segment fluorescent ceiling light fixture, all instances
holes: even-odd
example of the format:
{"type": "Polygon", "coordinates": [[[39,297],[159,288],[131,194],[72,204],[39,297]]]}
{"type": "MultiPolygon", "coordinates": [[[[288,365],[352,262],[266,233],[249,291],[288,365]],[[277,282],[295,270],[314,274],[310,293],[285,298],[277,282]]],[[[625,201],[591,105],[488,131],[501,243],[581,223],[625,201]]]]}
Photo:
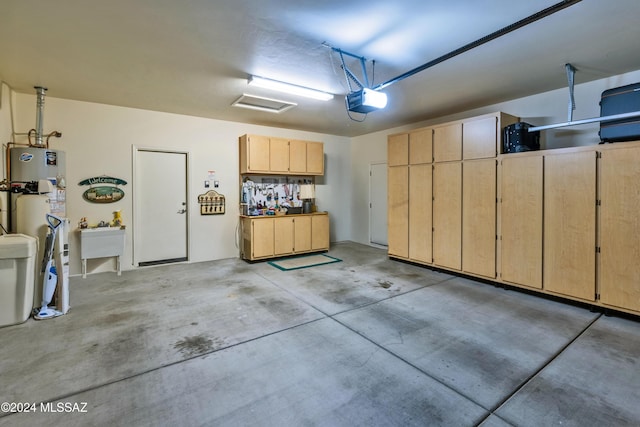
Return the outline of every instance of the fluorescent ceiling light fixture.
{"type": "Polygon", "coordinates": [[[290,94],[302,96],[319,100],[327,101],[333,99],[333,94],[305,87],[283,82],[278,81],[256,76],[249,76],[248,84],[252,86],[264,88],[282,92],[290,94]]]}
{"type": "Polygon", "coordinates": [[[361,113],[366,113],[386,107],[387,103],[387,94],[368,88],[363,88],[362,90],[353,92],[347,95],[347,103],[349,111],[361,113]]]}

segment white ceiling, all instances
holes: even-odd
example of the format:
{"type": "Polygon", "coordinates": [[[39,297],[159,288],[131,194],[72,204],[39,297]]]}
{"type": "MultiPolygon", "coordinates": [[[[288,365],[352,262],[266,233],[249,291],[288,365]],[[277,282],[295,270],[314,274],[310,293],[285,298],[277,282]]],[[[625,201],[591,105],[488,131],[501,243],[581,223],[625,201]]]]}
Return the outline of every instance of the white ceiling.
{"type": "Polygon", "coordinates": [[[640,56],[638,52],[640,5],[638,0],[584,0],[559,12],[385,88],[389,98],[387,109],[370,113],[362,123],[350,120],[343,105],[347,87],[337,56],[324,43],[376,61],[375,83],[386,81],[552,5],[560,0],[352,0],[348,2],[332,0],[106,0],[0,0],[0,78],[18,92],[33,93],[36,85],[48,87],[47,96],[348,136],[354,136],[568,86],[564,65],[571,62],[577,69],[576,84],[640,69],[640,56]],[[333,101],[321,102],[247,87],[247,77],[253,74],[337,93],[333,101]],[[296,108],[277,114],[241,109],[230,105],[244,93],[297,102],[296,108]]]}

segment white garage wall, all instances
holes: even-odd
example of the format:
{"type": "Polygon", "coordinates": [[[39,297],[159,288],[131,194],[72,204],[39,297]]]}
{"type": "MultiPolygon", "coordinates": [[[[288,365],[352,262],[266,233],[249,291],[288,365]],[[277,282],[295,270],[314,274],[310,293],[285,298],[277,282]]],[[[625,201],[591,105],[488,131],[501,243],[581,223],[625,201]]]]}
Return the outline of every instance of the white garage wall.
{"type": "MultiPolygon", "coordinates": [[[[326,175],[317,181],[317,201],[319,209],[329,211],[331,220],[331,241],[337,241],[350,239],[349,192],[350,185],[349,138],[171,114],[46,97],[44,113],[44,134],[56,129],[64,134],[62,138],[50,140],[50,147],[65,151],[67,158],[67,215],[74,230],[80,218],[86,216],[91,224],[111,219],[113,210],[121,209],[124,221],[127,226],[127,245],[122,269],[134,268],[132,264],[132,146],[188,151],[190,155],[189,199],[190,225],[190,261],[195,262],[239,256],[236,241],[236,229],[238,222],[239,184],[238,136],[248,133],[325,142],[326,175]],[[103,205],[88,203],[81,198],[86,187],[77,186],[82,179],[101,175],[107,175],[125,179],[129,184],[123,187],[126,194],[124,199],[116,203],[103,205]],[[196,196],[205,192],[204,184],[209,170],[214,170],[220,186],[217,190],[226,197],[226,214],[217,216],[200,216],[196,196]]],[[[16,94],[16,132],[25,132],[35,126],[36,95],[16,94]]],[[[78,274],[80,270],[79,245],[77,232],[70,235],[71,273],[78,274]]],[[[113,270],[113,260],[107,258],[101,266],[92,261],[93,271],[113,270]]],[[[162,182],[157,189],[162,192],[162,182]]]]}
{"type": "MultiPolygon", "coordinates": [[[[523,121],[536,125],[541,125],[566,122],[568,117],[568,102],[569,90],[565,88],[463,112],[453,115],[431,119],[409,125],[394,128],[353,138],[351,142],[351,163],[353,186],[352,224],[351,237],[353,241],[365,244],[369,243],[368,186],[369,164],[386,160],[386,149],[387,135],[434,124],[499,111],[518,116],[523,121]]],[[[640,82],[640,70],[625,74],[581,84],[575,86],[576,109],[573,114],[573,120],[600,117],[599,103],[602,92],[607,89],[633,83],[640,82]]],[[[598,135],[599,123],[594,124],[543,131],[541,137],[543,148],[556,148],[596,144],[600,141],[598,135]]],[[[375,120],[375,113],[371,113],[369,120],[375,120]]]]}
{"type": "MultiPolygon", "coordinates": [[[[108,205],[92,205],[81,200],[82,188],[76,185],[82,179],[104,174],[119,177],[131,182],[131,146],[185,150],[191,153],[190,168],[191,258],[193,262],[237,256],[236,239],[237,217],[234,210],[238,203],[238,136],[247,133],[325,141],[326,175],[318,180],[317,193],[319,208],[331,212],[331,241],[352,240],[367,245],[369,241],[369,164],[386,161],[386,138],[388,134],[438,123],[498,111],[508,112],[536,125],[563,122],[567,120],[568,89],[564,88],[536,95],[352,138],[258,126],[46,97],[43,131],[60,130],[64,138],[51,140],[52,146],[67,152],[68,214],[74,228],[82,215],[92,220],[110,219],[113,210],[122,208],[125,224],[132,225],[131,185],[124,187],[128,195],[119,203],[108,205]],[[220,184],[220,192],[227,197],[227,214],[220,216],[199,216],[196,196],[204,192],[203,183],[209,170],[215,170],[220,184]]],[[[573,117],[579,119],[599,116],[599,95],[606,89],[640,81],[640,70],[630,73],[577,85],[575,89],[577,107],[573,117]]],[[[14,112],[15,132],[25,132],[35,126],[35,95],[9,94],[8,87],[4,84],[0,109],[0,136],[10,141],[10,97],[15,100],[14,112]]],[[[544,131],[543,142],[547,148],[596,144],[598,124],[544,131]]],[[[80,269],[77,237],[71,238],[72,261],[71,272],[77,274],[80,269]]],[[[127,232],[128,243],[123,268],[131,269],[131,228],[127,232]]],[[[113,268],[110,259],[105,266],[97,266],[96,271],[113,268]]]]}

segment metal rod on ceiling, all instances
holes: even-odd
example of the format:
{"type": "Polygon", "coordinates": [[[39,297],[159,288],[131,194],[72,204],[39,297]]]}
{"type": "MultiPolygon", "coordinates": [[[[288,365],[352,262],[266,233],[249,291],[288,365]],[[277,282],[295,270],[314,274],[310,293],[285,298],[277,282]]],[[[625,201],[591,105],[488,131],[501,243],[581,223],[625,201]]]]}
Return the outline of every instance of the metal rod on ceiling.
{"type": "Polygon", "coordinates": [[[425,70],[438,64],[486,43],[509,33],[532,23],[557,12],[575,4],[582,0],[565,0],[560,2],[501,29],[470,43],[448,53],[400,75],[372,88],[375,90],[380,90],[385,88],[392,84],[425,70]]]}
{"type": "Polygon", "coordinates": [[[616,120],[626,119],[631,118],[640,117],[640,111],[636,111],[634,112],[630,112],[607,116],[585,119],[570,121],[562,123],[532,127],[528,128],[528,132],[532,132],[541,130],[545,130],[563,127],[573,126],[592,123],[597,122],[602,122],[616,120]]]}

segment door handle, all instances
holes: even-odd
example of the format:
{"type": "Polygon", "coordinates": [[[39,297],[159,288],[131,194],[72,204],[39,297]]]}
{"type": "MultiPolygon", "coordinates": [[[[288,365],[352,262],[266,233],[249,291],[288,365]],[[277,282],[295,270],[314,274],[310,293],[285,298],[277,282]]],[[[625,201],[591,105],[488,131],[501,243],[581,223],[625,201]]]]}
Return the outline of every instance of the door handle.
{"type": "Polygon", "coordinates": [[[186,213],[186,209],[181,209],[177,211],[178,214],[182,214],[186,213]]]}

